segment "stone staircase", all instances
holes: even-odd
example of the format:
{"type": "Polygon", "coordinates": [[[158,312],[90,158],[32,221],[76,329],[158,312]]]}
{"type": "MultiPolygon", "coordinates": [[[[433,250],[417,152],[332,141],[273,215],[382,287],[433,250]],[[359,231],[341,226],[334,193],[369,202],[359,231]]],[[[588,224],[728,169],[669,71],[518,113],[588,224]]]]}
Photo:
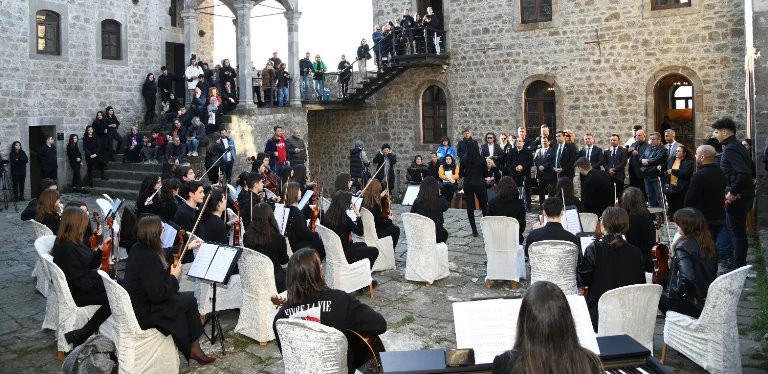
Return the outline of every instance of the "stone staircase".
{"type": "MultiPolygon", "coordinates": [[[[153,165],[137,163],[121,163],[122,154],[115,154],[115,162],[109,162],[106,171],[106,176],[110,179],[105,181],[100,179],[100,174],[96,172],[94,178],[92,192],[99,194],[105,193],[114,198],[136,200],[144,176],[151,175],[159,176],[162,172],[162,164],[153,165]]],[[[85,180],[83,184],[88,184],[85,180]]]]}

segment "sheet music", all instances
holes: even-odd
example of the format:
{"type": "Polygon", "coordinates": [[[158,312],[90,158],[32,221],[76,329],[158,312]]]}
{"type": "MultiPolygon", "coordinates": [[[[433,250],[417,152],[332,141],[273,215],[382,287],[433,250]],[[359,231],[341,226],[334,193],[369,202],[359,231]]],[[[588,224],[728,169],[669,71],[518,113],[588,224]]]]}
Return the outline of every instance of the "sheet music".
{"type": "Polygon", "coordinates": [[[116,198],[113,203],[113,204],[108,213],[108,215],[112,215],[116,212],[117,212],[120,207],[121,203],[122,205],[122,200],[118,198],[116,198]]]}
{"type": "Polygon", "coordinates": [[[453,175],[451,170],[446,170],[444,171],[445,179],[452,179],[452,175],[453,175]]]}
{"type": "Polygon", "coordinates": [[[203,243],[196,253],[195,258],[187,274],[187,275],[199,278],[206,279],[206,274],[215,255],[218,248],[218,245],[207,243],[203,243]]]}
{"type": "Polygon", "coordinates": [[[581,236],[583,237],[579,237],[582,253],[583,254],[584,254],[586,249],[590,244],[594,242],[595,238],[592,236],[581,236]]]}
{"type": "MultiPolygon", "coordinates": [[[[238,252],[236,248],[220,246],[216,252],[205,275],[205,279],[220,283],[224,282],[227,274],[238,252]]],[[[591,330],[591,323],[590,328],[591,330]]]]}
{"type": "Polygon", "coordinates": [[[412,205],[416,198],[420,190],[420,185],[409,185],[402,200],[401,205],[412,205]]]}
{"type": "Polygon", "coordinates": [[[280,230],[281,235],[284,235],[285,230],[290,210],[286,208],[284,204],[277,203],[275,206],[274,213],[275,219],[277,223],[280,230]]]}
{"type": "MultiPolygon", "coordinates": [[[[358,197],[353,197],[352,201],[352,205],[356,206],[358,211],[361,209],[362,200],[362,196],[356,196],[358,197]]],[[[346,212],[352,221],[356,221],[357,220],[357,216],[352,208],[348,208],[346,212]]]]}
{"type": "Polygon", "coordinates": [[[314,194],[314,191],[307,189],[298,204],[298,209],[302,210],[310,200],[314,194]]]}
{"type": "Polygon", "coordinates": [[[577,210],[574,206],[569,206],[565,211],[565,217],[563,217],[563,227],[568,231],[575,235],[577,235],[582,231],[581,228],[580,218],[577,210]]]}
{"type": "Polygon", "coordinates": [[[175,239],[177,235],[177,230],[173,227],[167,223],[163,223],[163,231],[161,240],[163,248],[168,248],[173,246],[175,239]]]}
{"type": "MultiPolygon", "coordinates": [[[[522,299],[496,299],[494,300],[487,300],[453,303],[453,309],[457,348],[473,348],[475,353],[475,360],[477,364],[492,363],[495,356],[511,349],[515,343],[517,321],[522,299]]],[[[597,344],[596,335],[592,329],[591,321],[584,297],[577,295],[568,295],[567,299],[570,306],[580,344],[584,347],[599,355],[599,348],[597,344]]]]}

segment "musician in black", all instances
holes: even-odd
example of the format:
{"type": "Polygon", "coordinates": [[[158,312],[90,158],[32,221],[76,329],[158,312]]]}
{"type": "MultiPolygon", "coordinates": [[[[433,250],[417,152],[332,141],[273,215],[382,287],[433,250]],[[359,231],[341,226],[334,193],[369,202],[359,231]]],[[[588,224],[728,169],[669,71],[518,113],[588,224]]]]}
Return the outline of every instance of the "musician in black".
{"type": "Polygon", "coordinates": [[[45,139],[45,144],[40,149],[38,153],[38,158],[41,169],[41,178],[57,179],[57,152],[56,147],[54,144],[54,138],[48,135],[45,139]]]}
{"type": "Polygon", "coordinates": [[[505,162],[507,166],[507,174],[513,178],[517,186],[524,187],[526,207],[530,204],[531,199],[530,195],[531,191],[530,187],[531,183],[530,180],[531,168],[533,165],[533,152],[526,148],[526,141],[521,135],[515,139],[515,147],[509,151],[507,159],[505,162]]]}
{"type": "MultiPolygon", "coordinates": [[[[193,229],[198,218],[198,205],[204,203],[205,195],[202,182],[196,181],[193,180],[185,183],[182,189],[185,191],[185,203],[180,205],[176,211],[172,220],[179,228],[185,230],[189,233],[193,233],[193,229]]],[[[187,251],[184,258],[182,259],[182,263],[192,262],[194,259],[194,255],[192,251],[187,251]]]]}
{"type": "Polygon", "coordinates": [[[304,210],[297,208],[302,195],[299,183],[293,182],[289,182],[286,191],[286,198],[285,203],[289,210],[289,214],[284,233],[288,240],[292,249],[298,249],[308,247],[316,250],[323,260],[325,257],[325,250],[322,241],[317,233],[309,230],[306,223],[307,216],[304,211],[308,214],[312,213],[308,203],[304,210]]]}
{"type": "Polygon", "coordinates": [[[655,244],[656,230],[652,216],[648,210],[642,191],[635,187],[629,187],[624,192],[620,200],[620,207],[627,211],[629,218],[629,227],[625,234],[626,240],[631,244],[640,248],[644,261],[644,270],[647,272],[654,272],[653,264],[651,256],[651,250],[655,244]]]}
{"type": "Polygon", "coordinates": [[[469,142],[466,155],[461,160],[461,166],[459,172],[459,176],[463,178],[464,186],[464,197],[468,220],[472,229],[472,233],[475,238],[479,236],[476,226],[474,213],[475,209],[475,198],[478,199],[483,217],[487,212],[487,196],[485,186],[485,178],[489,177],[488,172],[484,158],[480,154],[477,143],[473,142],[469,142]]]}
{"type": "Polygon", "coordinates": [[[564,202],[564,206],[575,206],[578,212],[584,212],[583,206],[581,201],[582,200],[575,196],[574,187],[572,179],[564,176],[558,179],[554,190],[555,194],[554,196],[564,202]]]}
{"type": "Polygon", "coordinates": [[[381,183],[373,183],[370,184],[363,194],[362,206],[370,211],[374,218],[376,233],[377,238],[383,238],[388,236],[392,237],[393,244],[396,248],[400,234],[400,228],[392,222],[394,217],[390,212],[389,216],[384,215],[382,207],[382,199],[388,199],[391,207],[391,198],[388,191],[382,189],[381,183]]]}
{"type": "Polygon", "coordinates": [[[267,194],[264,188],[263,178],[261,174],[257,173],[248,173],[246,177],[246,187],[243,188],[238,197],[238,205],[240,212],[240,217],[246,230],[248,230],[253,214],[253,209],[258,203],[265,202],[274,207],[275,199],[272,197],[267,197],[267,194]]]}
{"type": "Polygon", "coordinates": [[[389,190],[394,189],[395,179],[395,172],[394,166],[397,162],[397,155],[393,153],[389,144],[385,143],[381,146],[381,150],[376,155],[373,160],[376,165],[377,169],[382,168],[374,177],[381,181],[386,180],[388,183],[389,190]]]}
{"type": "Polygon", "coordinates": [[[436,243],[443,243],[447,241],[448,237],[448,233],[444,226],[444,219],[443,214],[450,206],[447,200],[441,198],[439,185],[435,177],[425,177],[421,184],[419,192],[411,208],[410,212],[430,218],[435,223],[436,243]]]}
{"type": "Polygon", "coordinates": [[[169,179],[162,179],[160,192],[158,193],[159,199],[159,212],[158,214],[164,222],[172,221],[179,206],[177,202],[179,192],[181,189],[181,182],[175,178],[169,179]]]}
{"type": "MultiPolygon", "coordinates": [[[[590,160],[585,157],[580,157],[575,164],[577,171],[580,175],[582,203],[585,212],[596,214],[599,217],[606,208],[614,205],[613,190],[613,184],[609,175],[605,172],[592,166],[590,160]]],[[[593,228],[589,228],[585,231],[591,231],[593,228]]]]}
{"type": "Polygon", "coordinates": [[[414,184],[418,184],[422,181],[425,176],[431,176],[429,166],[423,162],[423,159],[421,155],[417,155],[409,167],[407,171],[407,179],[409,183],[414,184]]]}
{"type": "Polygon", "coordinates": [[[337,66],[339,83],[340,85],[340,94],[343,99],[347,99],[348,95],[349,84],[352,77],[352,65],[346,60],[345,55],[341,55],[341,60],[337,66]]]}
{"type": "MultiPolygon", "coordinates": [[[[171,335],[176,346],[187,360],[192,359],[204,366],[217,360],[215,356],[207,356],[202,350],[198,340],[203,331],[197,306],[197,301],[191,293],[179,293],[179,278],[181,274],[181,265],[177,263],[168,263],[164,256],[161,240],[163,227],[159,217],[151,215],[140,218],[137,224],[137,242],[132,248],[126,264],[125,273],[122,285],[130,296],[137,321],[142,329],[156,328],[165,335],[171,335]]],[[[189,244],[188,251],[200,246],[201,242],[197,240],[189,244]]]]}
{"type": "Polygon", "coordinates": [[[556,284],[546,281],[533,283],[524,295],[518,316],[514,348],[494,358],[492,374],[527,373],[587,373],[598,374],[603,373],[601,362],[595,354],[580,345],[570,307],[562,290],[556,284]]]}
{"type": "MultiPolygon", "coordinates": [[[[309,248],[303,248],[292,255],[288,263],[287,272],[287,299],[275,316],[273,326],[275,333],[277,346],[281,351],[281,340],[276,328],[276,323],[279,319],[288,318],[299,318],[318,322],[345,333],[349,330],[370,335],[380,335],[387,331],[387,323],[383,316],[351,295],[341,290],[330,289],[324,281],[321,261],[316,252],[309,248]]],[[[349,374],[356,372],[355,359],[352,354],[353,350],[347,349],[349,374]]]]}
{"type": "Polygon", "coordinates": [[[565,229],[561,224],[562,214],[564,207],[562,201],[559,197],[549,197],[542,203],[542,214],[547,217],[547,222],[543,225],[534,224],[533,229],[528,235],[525,242],[525,254],[528,258],[528,250],[531,244],[541,241],[548,240],[559,240],[572,242],[578,247],[578,251],[579,262],[581,261],[582,253],[579,239],[573,234],[565,229]]]}
{"type": "Polygon", "coordinates": [[[287,252],[286,240],[280,233],[280,228],[277,223],[272,208],[267,203],[260,203],[254,207],[252,224],[248,228],[244,234],[243,243],[246,248],[261,253],[270,259],[273,264],[273,268],[276,288],[279,294],[286,290],[285,276],[285,272],[282,265],[286,265],[289,259],[287,252]]]}
{"type": "Polygon", "coordinates": [[[60,195],[58,191],[54,189],[47,189],[42,192],[37,200],[37,204],[34,219],[47,227],[55,234],[57,234],[60,226],[60,222],[63,206],[60,199],[60,195]]]}
{"type": "MultiPolygon", "coordinates": [[[[352,204],[352,194],[345,191],[338,191],[333,194],[330,206],[322,217],[322,225],[335,232],[338,236],[341,242],[346,259],[349,263],[353,263],[365,258],[369,258],[371,268],[378,257],[378,249],[374,247],[370,247],[365,243],[362,242],[352,243],[350,234],[354,233],[359,236],[363,236],[363,226],[357,206],[352,204]],[[351,208],[357,218],[353,221],[347,214],[347,210],[351,208]]],[[[373,284],[377,284],[375,280],[373,284]]]]}
{"type": "Polygon", "coordinates": [[[227,201],[225,197],[224,191],[217,187],[213,187],[209,193],[209,201],[205,208],[201,213],[202,216],[199,223],[198,228],[195,234],[203,241],[209,243],[228,244],[228,239],[229,227],[225,214],[227,206],[227,201]]]}
{"type": "Polygon", "coordinates": [[[495,197],[488,202],[488,216],[504,216],[514,218],[518,221],[519,229],[519,243],[524,244],[524,238],[523,233],[526,227],[525,214],[526,216],[525,202],[520,199],[516,183],[513,178],[504,175],[495,186],[495,197]]]}
{"type": "Polygon", "coordinates": [[[101,279],[96,271],[101,263],[103,253],[99,247],[92,251],[83,241],[85,232],[89,225],[89,218],[85,211],[75,206],[64,209],[61,222],[62,229],[58,232],[51,254],[54,262],[63,272],[75,304],[80,307],[91,305],[101,306],[82,328],[66,332],[64,336],[67,342],[76,346],[80,345],[94,333],[98,331],[99,327],[111,314],[106,292],[101,279]]]}
{"type": "Polygon", "coordinates": [[[148,175],[143,178],[136,202],[137,215],[140,216],[143,214],[151,214],[160,215],[160,194],[158,191],[162,187],[161,177],[158,175],[148,175]]]}

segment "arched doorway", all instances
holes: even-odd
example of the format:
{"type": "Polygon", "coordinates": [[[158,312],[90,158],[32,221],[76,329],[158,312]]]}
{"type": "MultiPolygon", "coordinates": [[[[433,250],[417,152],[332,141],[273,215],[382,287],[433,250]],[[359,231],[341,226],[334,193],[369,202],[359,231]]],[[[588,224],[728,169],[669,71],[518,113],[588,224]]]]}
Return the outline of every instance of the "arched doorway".
{"type": "Polygon", "coordinates": [[[525,117],[525,124],[528,134],[539,134],[541,125],[548,124],[550,128],[550,134],[554,134],[556,130],[556,107],[557,109],[556,101],[555,88],[550,84],[542,80],[537,80],[529,84],[525,91],[525,101],[524,105],[525,117]]]}
{"type": "Polygon", "coordinates": [[[665,129],[670,128],[675,131],[677,141],[689,147],[694,147],[695,139],[695,113],[694,100],[695,96],[694,87],[690,79],[683,75],[674,73],[663,77],[656,82],[654,89],[654,130],[662,133],[665,129]]]}

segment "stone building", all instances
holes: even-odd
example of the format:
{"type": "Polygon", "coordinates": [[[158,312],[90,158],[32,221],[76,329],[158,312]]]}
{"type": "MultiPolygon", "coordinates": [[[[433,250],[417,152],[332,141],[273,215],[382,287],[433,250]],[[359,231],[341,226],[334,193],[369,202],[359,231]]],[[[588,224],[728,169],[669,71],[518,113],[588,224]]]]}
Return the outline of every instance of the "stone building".
{"type": "Polygon", "coordinates": [[[374,24],[398,19],[407,6],[423,15],[429,4],[444,18],[447,66],[410,68],[375,94],[375,105],[352,110],[309,111],[308,117],[311,158],[324,160],[323,180],[331,180],[333,174],[348,169],[347,154],[355,139],[365,140],[369,154],[375,152],[382,143],[389,143],[400,156],[398,166],[404,184],[405,170],[415,156],[435,149],[440,136],[447,134],[455,145],[462,128],[470,128],[476,140],[482,141],[486,132],[514,132],[518,126],[527,126],[529,135],[536,136],[540,124],[547,123],[558,129],[569,129],[575,131],[579,147],[586,132],[595,133],[598,145],[606,147],[611,133],[621,134],[622,139],[630,137],[632,125],[643,125],[649,130],[659,130],[665,115],[669,116],[680,140],[689,144],[699,143],[711,133],[709,126],[717,117],[730,116],[743,125],[746,119],[745,88],[745,5],[741,0],[708,0],[576,1],[554,0],[517,1],[401,0],[373,0],[374,24]]]}

